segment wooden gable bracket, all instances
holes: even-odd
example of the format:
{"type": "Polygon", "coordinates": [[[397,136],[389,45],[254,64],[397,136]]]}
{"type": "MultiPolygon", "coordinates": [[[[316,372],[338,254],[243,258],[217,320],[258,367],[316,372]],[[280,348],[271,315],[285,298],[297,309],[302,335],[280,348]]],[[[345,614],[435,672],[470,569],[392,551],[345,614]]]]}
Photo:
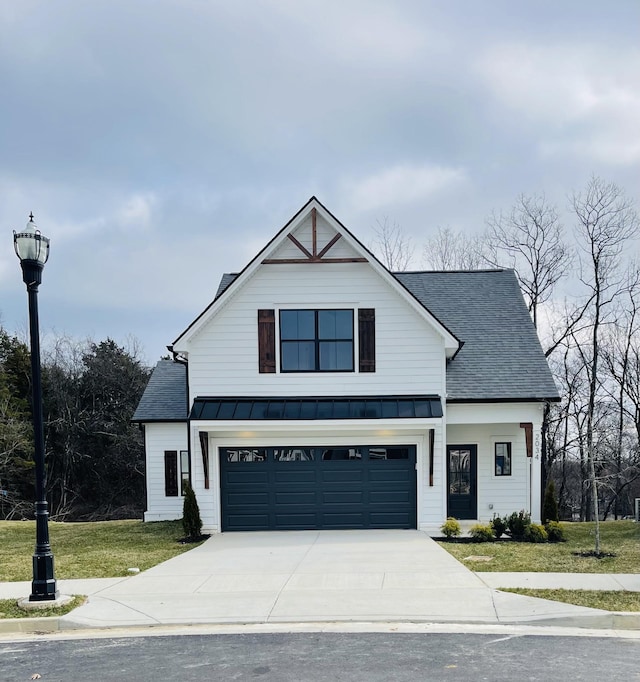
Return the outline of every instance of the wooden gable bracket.
{"type": "Polygon", "coordinates": [[[317,236],[317,212],[316,208],[312,208],[311,212],[312,222],[312,253],[305,247],[290,232],[287,236],[292,243],[306,256],[303,258],[263,259],[262,264],[284,264],[315,263],[340,263],[367,262],[367,259],[362,257],[344,258],[324,258],[327,253],[342,236],[338,232],[318,253],[317,236]]]}

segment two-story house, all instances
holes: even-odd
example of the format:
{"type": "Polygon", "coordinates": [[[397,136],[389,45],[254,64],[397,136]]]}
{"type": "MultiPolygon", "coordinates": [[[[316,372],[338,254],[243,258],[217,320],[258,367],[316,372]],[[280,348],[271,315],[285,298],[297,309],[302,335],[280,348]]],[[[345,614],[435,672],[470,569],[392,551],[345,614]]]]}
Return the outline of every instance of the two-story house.
{"type": "Polygon", "coordinates": [[[189,480],[196,493],[205,531],[378,528],[437,529],[446,517],[484,520],[524,508],[540,518],[541,428],[545,403],[559,398],[513,270],[390,273],[316,198],[311,199],[240,273],[224,275],[214,300],[170,346],[174,360],[159,361],[133,418],[145,428],[147,492],[145,521],[181,518],[183,481],[189,480]]]}

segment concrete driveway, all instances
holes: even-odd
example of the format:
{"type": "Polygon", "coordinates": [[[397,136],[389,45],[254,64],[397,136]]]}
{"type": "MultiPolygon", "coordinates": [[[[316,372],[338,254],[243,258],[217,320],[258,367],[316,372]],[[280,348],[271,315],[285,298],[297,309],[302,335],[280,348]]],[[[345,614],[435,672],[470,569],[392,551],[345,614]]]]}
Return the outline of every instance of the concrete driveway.
{"type": "Polygon", "coordinates": [[[319,531],[228,533],[213,536],[201,546],[135,576],[123,579],[93,593],[86,604],[60,620],[60,628],[169,624],[321,622],[334,621],[413,621],[479,623],[552,622],[563,619],[574,625],[573,619],[605,612],[499,592],[489,587],[424,533],[414,530],[367,530],[363,531],[319,531]]]}

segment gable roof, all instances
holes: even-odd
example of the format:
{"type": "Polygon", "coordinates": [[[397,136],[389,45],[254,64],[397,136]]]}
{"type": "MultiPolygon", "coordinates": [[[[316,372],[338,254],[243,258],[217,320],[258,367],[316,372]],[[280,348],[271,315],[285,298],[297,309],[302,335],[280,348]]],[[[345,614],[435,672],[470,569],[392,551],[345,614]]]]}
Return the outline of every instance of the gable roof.
{"type": "Polygon", "coordinates": [[[513,270],[491,270],[487,271],[406,272],[394,275],[465,343],[462,348],[447,365],[447,401],[528,400],[558,400],[558,392],[513,270]]]}
{"type": "Polygon", "coordinates": [[[160,360],[154,369],[142,397],[132,418],[132,422],[179,421],[187,421],[187,387],[186,366],[182,363],[175,362],[170,360],[160,360]]]}
{"type": "Polygon", "coordinates": [[[313,254],[307,251],[295,238],[291,239],[310,257],[301,259],[287,260],[291,262],[344,261],[345,259],[323,258],[323,254],[330,249],[335,240],[331,240],[320,253],[316,254],[315,245],[315,229],[316,213],[320,215],[336,233],[336,238],[342,237],[347,243],[361,257],[346,259],[350,261],[367,261],[378,275],[382,277],[420,315],[443,337],[447,357],[452,357],[461,347],[460,340],[383,265],[316,197],[312,196],[309,200],[284,226],[250,262],[247,266],[223,287],[221,282],[216,296],[211,303],[177,338],[169,348],[174,352],[186,352],[186,342],[206,324],[226,302],[231,294],[254,274],[257,268],[269,263],[281,263],[288,261],[277,259],[272,261],[269,256],[292,235],[305,219],[312,215],[314,229],[314,245],[313,254]]]}

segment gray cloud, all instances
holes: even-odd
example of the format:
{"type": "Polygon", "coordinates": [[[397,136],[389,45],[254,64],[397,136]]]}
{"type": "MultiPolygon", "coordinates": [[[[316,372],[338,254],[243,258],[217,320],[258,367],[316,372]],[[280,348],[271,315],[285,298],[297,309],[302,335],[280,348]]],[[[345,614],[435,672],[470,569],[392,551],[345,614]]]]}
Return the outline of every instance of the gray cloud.
{"type": "Polygon", "coordinates": [[[594,172],[637,192],[640,165],[637,26],[640,16],[638,2],[530,1],[462,2],[357,0],[247,0],[239,2],[188,0],[91,1],[0,0],[0,225],[5,225],[5,248],[0,248],[0,315],[9,329],[24,325],[25,298],[9,230],[21,227],[31,209],[53,245],[42,289],[43,325],[77,335],[140,336],[152,361],[213,295],[221,272],[240,269],[311,194],[315,194],[366,243],[376,219],[388,214],[419,240],[440,224],[477,233],[490,209],[508,206],[519,192],[542,192],[561,203],[594,172]]]}

